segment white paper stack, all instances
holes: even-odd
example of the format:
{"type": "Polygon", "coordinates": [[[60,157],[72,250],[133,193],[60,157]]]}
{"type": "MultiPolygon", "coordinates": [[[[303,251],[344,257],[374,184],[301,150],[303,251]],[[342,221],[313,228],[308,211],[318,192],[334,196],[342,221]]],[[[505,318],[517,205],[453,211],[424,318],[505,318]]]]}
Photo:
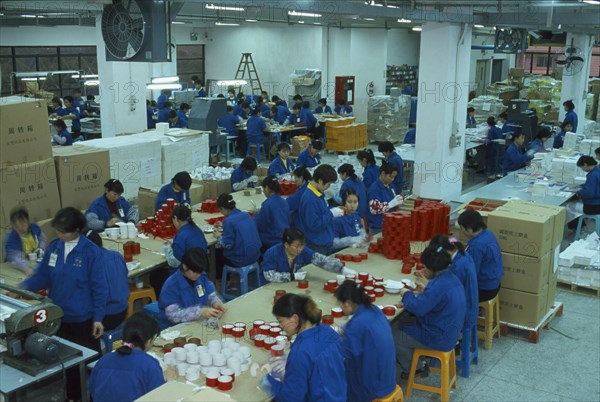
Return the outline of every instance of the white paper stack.
{"type": "Polygon", "coordinates": [[[596,148],[600,147],[600,139],[586,139],[581,141],[579,148],[580,152],[586,155],[594,156],[594,152],[596,148]]]}
{"type": "Polygon", "coordinates": [[[169,124],[167,123],[157,123],[156,126],[156,132],[161,133],[159,134],[164,134],[168,133],[169,129],[169,124]]]}
{"type": "Polygon", "coordinates": [[[597,122],[592,120],[584,119],[585,120],[579,122],[578,131],[579,132],[586,136],[586,138],[590,138],[598,136],[600,132],[600,123],[597,122]]]}

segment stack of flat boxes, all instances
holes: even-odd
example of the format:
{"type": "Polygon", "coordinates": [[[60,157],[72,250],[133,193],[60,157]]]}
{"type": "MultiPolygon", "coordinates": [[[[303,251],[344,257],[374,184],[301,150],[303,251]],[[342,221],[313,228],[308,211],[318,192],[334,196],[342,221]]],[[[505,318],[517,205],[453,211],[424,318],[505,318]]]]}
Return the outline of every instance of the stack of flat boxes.
{"type": "Polygon", "coordinates": [[[502,286],[499,296],[501,321],[531,328],[536,326],[554,304],[557,278],[558,260],[566,216],[566,208],[522,201],[511,201],[489,213],[487,224],[498,240],[502,253],[504,272],[501,282],[502,286]]]}
{"type": "Polygon", "coordinates": [[[351,151],[366,148],[368,144],[367,129],[367,125],[364,123],[354,123],[354,118],[350,119],[327,120],[326,124],[327,150],[334,151],[351,151]]]}

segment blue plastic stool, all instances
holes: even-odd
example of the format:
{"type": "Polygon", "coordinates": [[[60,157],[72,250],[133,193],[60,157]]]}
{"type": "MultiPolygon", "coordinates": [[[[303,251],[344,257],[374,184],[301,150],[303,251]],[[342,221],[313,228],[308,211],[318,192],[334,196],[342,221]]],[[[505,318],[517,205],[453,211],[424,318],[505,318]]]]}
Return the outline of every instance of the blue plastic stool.
{"type": "Polygon", "coordinates": [[[227,141],[226,148],[226,161],[228,161],[231,159],[231,155],[232,153],[235,157],[235,141],[237,140],[238,136],[233,136],[227,135],[226,140],[227,141]]]}
{"type": "Polygon", "coordinates": [[[596,215],[592,215],[584,214],[578,218],[578,222],[575,236],[575,240],[579,240],[580,238],[583,219],[587,218],[596,220],[595,221],[595,231],[600,237],[600,214],[596,215]]]}
{"type": "Polygon", "coordinates": [[[460,359],[456,359],[457,370],[460,370],[460,375],[465,378],[468,378],[470,374],[470,366],[472,362],[478,365],[478,343],[477,324],[472,324],[474,325],[464,327],[462,331],[461,351],[461,355],[460,359]]]}
{"type": "Polygon", "coordinates": [[[105,331],[101,338],[101,339],[105,346],[104,350],[104,354],[112,352],[113,348],[112,348],[114,341],[122,340],[123,336],[124,322],[114,329],[109,331],[105,331]]]}
{"type": "Polygon", "coordinates": [[[264,281],[262,277],[262,273],[258,262],[244,267],[233,267],[226,265],[224,266],[221,285],[221,296],[227,301],[232,300],[241,295],[248,293],[249,289],[248,280],[250,274],[254,272],[257,278],[256,283],[257,287],[264,285],[264,281]],[[227,280],[229,274],[235,274],[239,276],[240,280],[240,295],[235,295],[227,292],[227,280]]]}
{"type": "Polygon", "coordinates": [[[263,143],[250,143],[249,141],[247,149],[247,153],[246,157],[251,155],[251,147],[254,146],[256,147],[256,156],[257,162],[261,163],[260,162],[261,158],[261,154],[260,147],[262,146],[265,151],[265,158],[268,159],[268,157],[266,147],[263,143]]]}
{"type": "Polygon", "coordinates": [[[160,318],[158,302],[153,302],[143,306],[143,312],[153,317],[158,321],[160,328],[161,331],[173,325],[166,320],[160,318]]]}

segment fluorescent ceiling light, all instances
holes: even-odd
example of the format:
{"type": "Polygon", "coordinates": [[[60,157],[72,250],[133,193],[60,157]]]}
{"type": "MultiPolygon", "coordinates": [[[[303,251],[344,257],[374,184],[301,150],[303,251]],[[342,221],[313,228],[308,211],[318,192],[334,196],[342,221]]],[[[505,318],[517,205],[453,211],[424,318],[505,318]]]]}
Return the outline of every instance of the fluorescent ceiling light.
{"type": "Polygon", "coordinates": [[[247,84],[247,81],[245,80],[221,80],[216,82],[217,86],[242,86],[247,84]]]}
{"type": "Polygon", "coordinates": [[[374,18],[364,18],[364,20],[369,21],[374,21],[374,18]]]}
{"type": "Polygon", "coordinates": [[[22,78],[21,81],[33,81],[42,80],[46,80],[46,77],[31,77],[29,78],[22,78]]]}
{"type": "Polygon", "coordinates": [[[245,8],[241,7],[235,7],[223,6],[215,5],[211,3],[212,4],[208,4],[204,7],[207,9],[214,10],[235,11],[245,11],[245,8]]]}
{"type": "Polygon", "coordinates": [[[241,24],[235,23],[230,23],[216,22],[215,25],[220,26],[238,26],[241,24]]]}
{"type": "Polygon", "coordinates": [[[19,15],[23,18],[44,18],[44,16],[40,16],[28,14],[21,14],[23,15],[19,15]]]}
{"type": "Polygon", "coordinates": [[[81,79],[94,78],[98,78],[98,74],[93,74],[83,75],[85,74],[79,75],[75,74],[70,76],[72,77],[70,78],[76,79],[83,78],[81,79]]]}
{"type": "Polygon", "coordinates": [[[173,89],[178,90],[182,88],[181,84],[175,83],[153,83],[151,84],[147,84],[147,89],[153,89],[157,90],[168,89],[173,89]]]}
{"type": "Polygon", "coordinates": [[[474,27],[477,28],[485,28],[485,26],[477,24],[475,24],[474,27]]]}
{"type": "Polygon", "coordinates": [[[385,6],[388,8],[396,8],[394,9],[400,8],[398,6],[390,5],[385,6]]]}
{"type": "Polygon", "coordinates": [[[322,16],[321,14],[304,12],[299,12],[291,10],[289,10],[288,13],[289,16],[307,17],[311,17],[318,18],[322,16]]]}
{"type": "Polygon", "coordinates": [[[370,1],[369,3],[369,1],[365,1],[365,4],[368,5],[372,6],[383,7],[383,4],[376,3],[374,0],[370,1]]]}
{"type": "Polygon", "coordinates": [[[84,86],[99,86],[99,80],[90,80],[83,83],[84,86]]]}
{"type": "Polygon", "coordinates": [[[153,77],[150,81],[154,84],[173,83],[177,83],[179,81],[179,77],[177,76],[169,76],[165,77],[153,77]]]}
{"type": "Polygon", "coordinates": [[[315,22],[312,24],[317,25],[321,25],[321,23],[319,22],[315,22]]]}
{"type": "Polygon", "coordinates": [[[398,19],[397,22],[402,23],[410,23],[413,21],[409,19],[400,18],[402,19],[398,19]]]}
{"type": "Polygon", "coordinates": [[[252,19],[247,19],[244,21],[254,23],[258,22],[258,20],[252,19]]]}
{"type": "Polygon", "coordinates": [[[583,3],[594,5],[600,5],[600,0],[583,0],[583,3]]]}
{"type": "Polygon", "coordinates": [[[304,24],[305,22],[301,20],[297,22],[300,24],[304,24]]]}
{"type": "Polygon", "coordinates": [[[186,24],[186,22],[180,21],[175,21],[171,22],[171,24],[186,24]]]}
{"type": "Polygon", "coordinates": [[[422,27],[413,27],[412,30],[415,31],[419,32],[422,31],[422,27]]]}

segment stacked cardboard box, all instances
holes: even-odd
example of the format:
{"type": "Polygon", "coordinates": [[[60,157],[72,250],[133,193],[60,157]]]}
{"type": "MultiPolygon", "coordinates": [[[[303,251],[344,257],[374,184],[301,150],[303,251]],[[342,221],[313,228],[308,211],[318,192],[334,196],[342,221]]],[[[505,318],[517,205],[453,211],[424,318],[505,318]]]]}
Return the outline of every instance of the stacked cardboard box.
{"type": "Polygon", "coordinates": [[[411,95],[391,96],[384,96],[374,96],[369,98],[367,114],[367,126],[368,138],[370,142],[378,142],[389,141],[393,143],[399,143],[403,141],[405,135],[408,130],[409,116],[411,108],[411,95]]]}
{"type": "Polygon", "coordinates": [[[367,133],[367,125],[363,123],[356,123],[345,126],[329,127],[327,129],[327,150],[344,152],[345,151],[351,151],[366,148],[368,144],[367,133]]]}
{"type": "Polygon", "coordinates": [[[500,294],[501,321],[529,327],[536,327],[547,312],[554,304],[560,244],[562,240],[566,215],[566,208],[522,201],[510,201],[488,214],[488,227],[497,237],[502,253],[504,272],[500,294]]]}

